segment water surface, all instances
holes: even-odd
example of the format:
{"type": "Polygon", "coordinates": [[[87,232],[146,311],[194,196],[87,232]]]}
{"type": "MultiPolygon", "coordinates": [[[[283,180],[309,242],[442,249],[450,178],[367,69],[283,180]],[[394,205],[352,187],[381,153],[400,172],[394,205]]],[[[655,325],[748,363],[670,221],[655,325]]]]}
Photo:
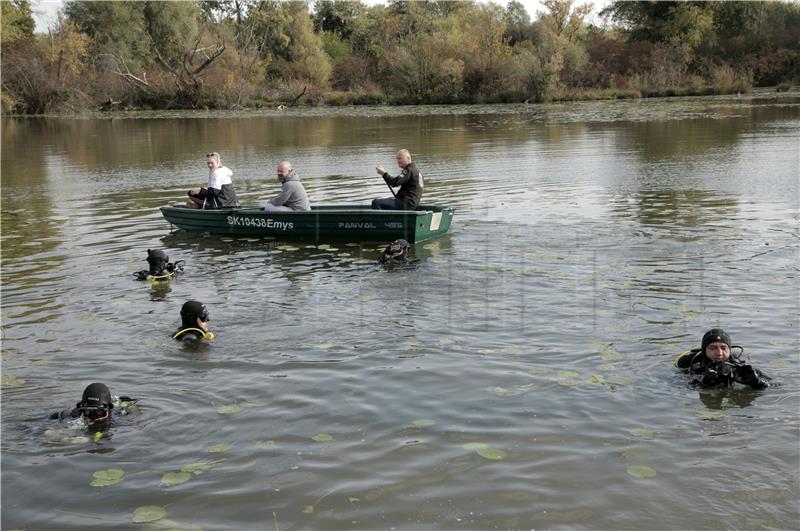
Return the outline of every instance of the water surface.
{"type": "Polygon", "coordinates": [[[696,528],[791,529],[800,519],[800,370],[798,329],[800,310],[800,94],[539,105],[318,109],[245,113],[168,113],[2,121],[2,528],[81,529],[132,528],[135,509],[162,505],[167,516],[150,527],[195,529],[679,529],[696,528]],[[390,167],[397,148],[409,148],[426,177],[425,200],[457,207],[450,234],[416,246],[413,266],[389,272],[377,267],[378,246],[340,243],[318,246],[170,231],[157,207],[177,201],[205,180],[205,152],[220,151],[244,203],[258,203],[277,193],[275,166],[291,159],[315,203],[363,202],[389,193],[372,168],[379,163],[390,167]],[[697,391],[669,366],[713,326],[724,326],[758,366],[782,385],[765,391],[697,391]],[[78,431],[43,420],[46,414],[73,405],[92,381],[105,381],[114,393],[142,398],[138,412],[120,419],[108,438],[87,443],[78,431]],[[217,340],[207,349],[190,349],[171,342],[181,304],[191,297],[207,302],[217,340]],[[186,259],[186,274],[165,286],[134,282],[131,273],[144,268],[147,248],[163,248],[172,259],[186,259]],[[124,469],[124,481],[108,487],[90,487],[94,471],[124,469]],[[194,463],[207,463],[181,485],[166,486],[163,475],[194,463]],[[657,476],[637,479],[627,472],[632,464],[651,467],[657,476]]]}

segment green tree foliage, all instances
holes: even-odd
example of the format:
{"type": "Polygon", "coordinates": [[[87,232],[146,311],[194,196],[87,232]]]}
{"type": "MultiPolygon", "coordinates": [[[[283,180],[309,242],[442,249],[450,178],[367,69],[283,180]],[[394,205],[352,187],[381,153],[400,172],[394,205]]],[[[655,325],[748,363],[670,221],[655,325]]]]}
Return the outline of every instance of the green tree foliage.
{"type": "Polygon", "coordinates": [[[265,0],[113,1],[67,0],[63,19],[46,35],[35,35],[29,0],[2,0],[2,32],[3,110],[21,112],[40,112],[102,107],[213,107],[236,108],[266,104],[334,101],[446,102],[547,101],[598,89],[633,95],[701,94],[711,92],[748,90],[750,86],[800,80],[800,4],[792,2],[613,1],[600,13],[610,25],[594,26],[588,22],[592,7],[577,0],[543,0],[534,21],[519,0],[512,0],[504,7],[492,2],[391,0],[375,5],[345,0],[265,0]]]}
{"type": "Polygon", "coordinates": [[[33,36],[35,25],[30,4],[28,0],[3,0],[0,4],[0,33],[2,36],[2,44],[4,44],[23,39],[31,38],[33,36]]]}

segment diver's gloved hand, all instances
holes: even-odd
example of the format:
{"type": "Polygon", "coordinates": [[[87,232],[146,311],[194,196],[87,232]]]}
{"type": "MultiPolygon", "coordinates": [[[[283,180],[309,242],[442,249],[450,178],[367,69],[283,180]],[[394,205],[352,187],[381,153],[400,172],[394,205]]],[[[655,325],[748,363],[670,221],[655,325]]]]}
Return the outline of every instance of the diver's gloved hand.
{"type": "Polygon", "coordinates": [[[733,377],[734,381],[747,385],[755,389],[764,389],[769,387],[769,378],[753,367],[745,364],[745,365],[734,366],[733,377]]]}

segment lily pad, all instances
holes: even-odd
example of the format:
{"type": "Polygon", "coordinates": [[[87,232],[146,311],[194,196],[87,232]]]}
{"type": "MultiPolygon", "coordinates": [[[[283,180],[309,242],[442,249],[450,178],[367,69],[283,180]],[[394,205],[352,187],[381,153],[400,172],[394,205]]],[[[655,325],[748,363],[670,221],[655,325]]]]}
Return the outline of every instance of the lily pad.
{"type": "Polygon", "coordinates": [[[121,469],[112,468],[112,469],[97,470],[93,475],[93,479],[89,485],[93,487],[106,487],[122,482],[125,472],[121,469]]]}
{"type": "Polygon", "coordinates": [[[481,448],[476,450],[476,453],[482,457],[489,460],[499,460],[503,459],[508,456],[505,451],[497,449],[489,448],[481,448]]]}
{"type": "Polygon", "coordinates": [[[590,383],[597,384],[605,384],[605,379],[603,376],[599,375],[593,375],[589,378],[590,383]]]}
{"type": "Polygon", "coordinates": [[[3,375],[0,379],[0,384],[5,386],[12,387],[18,387],[24,385],[26,382],[26,380],[18,378],[13,375],[3,375]]]}
{"type": "Polygon", "coordinates": [[[558,372],[558,377],[562,379],[566,379],[578,377],[579,373],[575,371],[569,370],[563,370],[558,372]]]}
{"type": "Polygon", "coordinates": [[[630,434],[635,437],[650,438],[654,437],[654,432],[645,428],[636,428],[629,430],[630,434]]]}
{"type": "Polygon", "coordinates": [[[435,421],[431,419],[418,419],[411,422],[411,425],[415,427],[422,427],[431,426],[435,424],[435,421]]]}
{"type": "Polygon", "coordinates": [[[222,443],[221,444],[215,445],[209,448],[208,447],[208,452],[211,453],[222,453],[226,452],[232,448],[232,444],[222,443]]]}
{"type": "Polygon", "coordinates": [[[487,444],[478,442],[474,442],[470,443],[463,444],[463,448],[470,450],[474,450],[476,451],[480,449],[488,449],[489,447],[487,444]]]}
{"type": "Polygon", "coordinates": [[[163,518],[166,514],[164,507],[151,505],[149,506],[141,506],[135,510],[132,516],[132,521],[135,523],[147,523],[154,522],[163,518]]]}
{"type": "Polygon", "coordinates": [[[315,509],[313,505],[307,505],[303,510],[302,512],[308,514],[314,513],[315,509]]]}
{"type": "Polygon", "coordinates": [[[324,433],[320,433],[318,434],[313,436],[312,439],[313,440],[317,442],[327,442],[332,440],[333,438],[330,434],[324,433]]]}
{"type": "Polygon", "coordinates": [[[630,465],[627,469],[627,473],[631,476],[637,478],[648,478],[655,477],[657,474],[656,470],[651,467],[644,465],[639,464],[630,465]]]}
{"type": "Polygon", "coordinates": [[[239,404],[233,404],[231,405],[225,405],[216,407],[217,412],[221,414],[231,414],[240,412],[244,408],[239,404]]]}
{"type": "Polygon", "coordinates": [[[616,370],[617,370],[615,365],[611,364],[602,364],[598,366],[595,368],[599,371],[606,372],[612,372],[616,370]]]}
{"type": "Polygon", "coordinates": [[[613,376],[608,379],[609,382],[619,385],[632,385],[635,383],[635,379],[625,376],[613,376]]]}
{"type": "Polygon", "coordinates": [[[275,445],[276,444],[274,440],[260,440],[256,442],[256,446],[261,447],[270,447],[275,445]]]}
{"type": "Polygon", "coordinates": [[[578,384],[578,382],[574,380],[559,380],[556,382],[560,385],[565,386],[574,386],[578,384]]]}
{"type": "Polygon", "coordinates": [[[180,470],[182,472],[197,475],[209,470],[224,460],[215,460],[217,461],[201,462],[192,463],[185,465],[183,465],[180,470]]]}
{"type": "Polygon", "coordinates": [[[776,359],[769,362],[768,361],[768,365],[773,366],[787,366],[791,365],[791,361],[790,360],[782,359],[776,359]]]}
{"type": "Polygon", "coordinates": [[[718,421],[726,419],[728,416],[727,414],[721,411],[707,410],[695,411],[695,417],[701,420],[718,421]]]}
{"type": "Polygon", "coordinates": [[[167,472],[162,475],[160,485],[168,487],[179,485],[184,483],[190,479],[192,475],[191,473],[182,471],[177,472],[167,472]]]}
{"type": "Polygon", "coordinates": [[[516,389],[510,389],[499,386],[490,388],[492,392],[498,396],[503,397],[507,397],[516,396],[522,394],[522,392],[516,389]]]}

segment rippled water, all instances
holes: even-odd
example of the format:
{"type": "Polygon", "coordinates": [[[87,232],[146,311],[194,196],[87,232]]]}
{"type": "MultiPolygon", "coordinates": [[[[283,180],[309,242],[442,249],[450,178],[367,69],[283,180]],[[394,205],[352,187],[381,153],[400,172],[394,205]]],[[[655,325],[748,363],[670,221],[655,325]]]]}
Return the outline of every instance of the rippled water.
{"type": "Polygon", "coordinates": [[[3,529],[201,528],[206,529],[683,529],[694,528],[791,529],[800,519],[800,281],[800,94],[530,106],[367,108],[238,114],[169,114],[63,119],[4,119],[2,126],[2,522],[3,529]],[[426,177],[426,201],[455,205],[457,212],[449,235],[416,246],[413,266],[388,272],[376,266],[376,245],[286,246],[262,239],[173,233],[157,210],[205,180],[204,152],[220,151],[244,203],[260,202],[276,192],[275,165],[290,158],[316,203],[362,202],[389,193],[372,169],[377,162],[390,166],[397,147],[409,147],[426,177]],[[704,330],[719,325],[726,328],[760,368],[782,385],[762,392],[692,390],[670,365],[678,354],[697,345],[704,330]],[[43,418],[78,401],[85,385],[104,380],[114,393],[141,398],[139,410],[119,420],[108,438],[88,443],[81,432],[43,418]],[[191,297],[207,302],[217,340],[207,350],[184,347],[170,340],[181,304],[191,297]],[[145,249],[157,247],[187,262],[186,273],[166,286],[134,282],[130,273],[145,267],[145,249]],[[91,487],[94,471],[121,468],[125,479],[112,487],[91,487]],[[137,507],[163,506],[166,518],[141,526],[132,522],[137,507]],[[651,467],[657,476],[639,479],[627,473],[631,464],[651,467]],[[193,474],[163,476],[192,463],[208,463],[193,474]]]}

